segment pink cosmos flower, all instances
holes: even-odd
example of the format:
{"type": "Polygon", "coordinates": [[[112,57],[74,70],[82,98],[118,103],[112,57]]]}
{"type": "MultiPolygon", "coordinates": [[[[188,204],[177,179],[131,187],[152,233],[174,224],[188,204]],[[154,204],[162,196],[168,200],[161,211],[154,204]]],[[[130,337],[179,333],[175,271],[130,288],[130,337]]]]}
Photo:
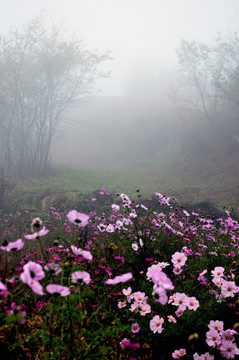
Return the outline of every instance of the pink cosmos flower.
{"type": "Polygon", "coordinates": [[[145,205],[141,204],[141,208],[145,209],[143,210],[148,210],[148,209],[145,205]]]}
{"type": "Polygon", "coordinates": [[[239,350],[236,345],[236,344],[231,341],[223,341],[221,346],[220,347],[220,351],[222,356],[227,358],[228,359],[233,359],[235,356],[239,354],[239,350]]]}
{"type": "Polygon", "coordinates": [[[180,350],[176,350],[172,353],[172,357],[175,359],[177,359],[185,355],[186,354],[186,350],[184,349],[178,349],[180,350]]]}
{"type": "Polygon", "coordinates": [[[150,328],[153,332],[154,333],[159,332],[157,333],[161,333],[163,330],[162,325],[164,321],[164,320],[161,316],[161,318],[157,315],[152,318],[154,319],[151,319],[150,324],[150,328]]]}
{"type": "Polygon", "coordinates": [[[214,277],[219,276],[221,277],[225,275],[223,274],[225,270],[223,267],[215,267],[214,270],[211,271],[211,273],[214,277]]]}
{"type": "Polygon", "coordinates": [[[53,271],[55,276],[57,276],[61,271],[62,273],[62,270],[59,264],[53,263],[49,263],[44,266],[44,270],[49,271],[53,271]]]}
{"type": "Polygon", "coordinates": [[[168,262],[159,262],[158,264],[160,265],[162,269],[163,269],[170,265],[168,262]]]}
{"type": "Polygon", "coordinates": [[[146,294],[143,292],[138,292],[140,291],[133,293],[132,295],[135,301],[138,301],[136,302],[141,303],[146,302],[148,297],[144,295],[146,294]]]}
{"type": "Polygon", "coordinates": [[[199,275],[199,276],[203,276],[207,273],[207,269],[203,270],[199,275]]]}
{"type": "Polygon", "coordinates": [[[35,263],[35,262],[30,261],[22,267],[24,271],[23,271],[20,276],[21,280],[29,286],[35,293],[39,295],[43,295],[44,294],[42,285],[38,282],[46,276],[40,264],[35,263]]]}
{"type": "Polygon", "coordinates": [[[92,281],[91,280],[89,273],[85,271],[76,271],[71,274],[71,279],[72,283],[78,283],[83,281],[84,282],[87,284],[88,284],[92,281]]]}
{"type": "Polygon", "coordinates": [[[113,224],[109,224],[106,228],[106,232],[111,233],[113,233],[115,230],[113,224]]]}
{"type": "Polygon", "coordinates": [[[83,250],[74,246],[75,245],[71,245],[71,249],[73,253],[77,256],[81,256],[87,260],[91,261],[93,258],[92,254],[89,251],[83,250]]]}
{"type": "Polygon", "coordinates": [[[206,333],[206,342],[209,346],[216,347],[219,343],[220,345],[221,339],[219,333],[214,329],[210,330],[206,333]]]}
{"type": "Polygon", "coordinates": [[[23,239],[19,239],[13,242],[8,243],[6,240],[6,242],[4,241],[1,247],[2,250],[8,252],[12,251],[12,252],[21,250],[23,248],[24,244],[25,243],[21,240],[23,239]]]}
{"type": "Polygon", "coordinates": [[[133,312],[136,311],[138,311],[139,303],[136,301],[134,301],[131,305],[130,309],[129,310],[133,312]]]}
{"type": "Polygon", "coordinates": [[[23,273],[21,273],[20,277],[23,282],[26,283],[34,279],[34,280],[38,281],[44,278],[45,276],[45,274],[43,270],[41,265],[31,261],[28,262],[28,263],[23,266],[23,273]]]}
{"type": "Polygon", "coordinates": [[[167,195],[161,195],[163,194],[157,192],[155,193],[156,195],[159,199],[159,204],[161,205],[165,205],[170,206],[169,200],[170,202],[170,197],[165,196],[167,195]]]}
{"type": "Polygon", "coordinates": [[[140,327],[138,323],[134,323],[133,325],[132,323],[131,330],[133,333],[138,333],[140,331],[140,327]]]}
{"type": "Polygon", "coordinates": [[[188,305],[188,298],[186,294],[184,293],[180,293],[178,292],[174,294],[174,299],[172,304],[178,306],[180,310],[184,311],[188,305]]]}
{"type": "Polygon", "coordinates": [[[224,331],[219,335],[221,335],[221,339],[223,340],[227,340],[234,341],[235,339],[234,335],[237,334],[239,334],[234,330],[228,329],[224,331]]]}
{"type": "Polygon", "coordinates": [[[226,281],[224,280],[221,286],[221,292],[224,297],[234,297],[235,293],[237,293],[239,292],[239,288],[236,286],[234,281],[226,281]]]}
{"type": "Polygon", "coordinates": [[[171,260],[175,268],[176,267],[181,267],[185,265],[187,258],[184,253],[176,252],[175,252],[172,256],[171,260]]]}
{"type": "Polygon", "coordinates": [[[188,301],[187,306],[189,310],[193,310],[196,311],[199,306],[199,301],[194,297],[188,297],[188,301]]]}
{"type": "Polygon", "coordinates": [[[45,226],[38,232],[34,232],[33,234],[29,234],[25,235],[25,238],[29,240],[35,239],[39,237],[45,236],[50,230],[46,229],[45,226]]]}
{"type": "Polygon", "coordinates": [[[78,225],[80,227],[84,227],[88,224],[89,220],[89,216],[85,214],[78,212],[75,210],[71,210],[67,215],[68,220],[73,223],[78,225]]]}
{"type": "Polygon", "coordinates": [[[220,288],[222,284],[223,280],[223,278],[219,276],[215,276],[212,280],[212,281],[216,286],[220,288]]]}
{"type": "Polygon", "coordinates": [[[167,317],[169,322],[171,322],[176,323],[177,321],[175,317],[171,315],[168,315],[167,317]]]}
{"type": "Polygon", "coordinates": [[[120,309],[124,307],[126,307],[127,304],[126,301],[121,301],[123,302],[118,302],[118,308],[120,308],[120,309]]]}
{"type": "Polygon", "coordinates": [[[120,210],[120,206],[116,204],[112,204],[111,206],[114,212],[116,212],[120,210]]]}
{"type": "Polygon", "coordinates": [[[156,269],[159,273],[162,269],[161,263],[156,263],[158,264],[154,264],[150,266],[147,270],[147,271],[146,275],[148,280],[151,280],[152,279],[152,275],[156,269]]]}
{"type": "Polygon", "coordinates": [[[128,289],[123,289],[123,291],[122,291],[125,296],[127,296],[127,301],[130,303],[132,299],[132,295],[131,294],[132,290],[131,287],[126,288],[128,289]]]}
{"type": "Polygon", "coordinates": [[[175,315],[178,317],[181,317],[183,315],[184,311],[185,310],[180,309],[180,307],[175,311],[175,315]]]}
{"type": "Polygon", "coordinates": [[[173,290],[174,288],[172,282],[163,271],[159,271],[156,269],[151,271],[151,277],[154,284],[155,285],[162,287],[166,290],[173,290]]]}
{"type": "Polygon", "coordinates": [[[50,293],[52,294],[57,293],[61,296],[67,296],[71,293],[68,287],[63,286],[56,284],[50,284],[46,286],[46,290],[50,293]]]}
{"type": "Polygon", "coordinates": [[[7,284],[2,283],[0,279],[0,295],[3,299],[4,298],[6,297],[8,293],[8,289],[6,285],[7,284]]]}
{"type": "Polygon", "coordinates": [[[182,268],[180,267],[174,267],[173,272],[175,275],[179,275],[182,271],[182,268]]]}
{"type": "Polygon", "coordinates": [[[134,243],[132,244],[132,248],[134,251],[138,251],[139,247],[136,243],[134,243]]]}
{"type": "Polygon", "coordinates": [[[158,302],[162,304],[163,305],[165,305],[166,304],[168,300],[168,295],[167,297],[166,291],[163,287],[154,285],[153,291],[152,294],[153,297],[155,302],[158,302]]]}
{"type": "Polygon", "coordinates": [[[207,351],[207,353],[203,354],[200,356],[199,357],[198,353],[196,353],[193,355],[193,359],[196,360],[214,360],[214,355],[210,355],[207,351]]]}
{"type": "Polygon", "coordinates": [[[213,329],[219,332],[220,334],[223,330],[224,325],[223,321],[219,321],[217,320],[215,321],[211,320],[208,326],[211,331],[213,329]]]}
{"type": "Polygon", "coordinates": [[[147,304],[140,304],[139,307],[141,308],[140,313],[141,316],[145,316],[147,313],[151,313],[151,306],[147,304]]]}
{"type": "Polygon", "coordinates": [[[132,272],[131,274],[130,272],[119,276],[114,277],[116,278],[106,280],[105,283],[105,284],[110,285],[114,285],[122,282],[126,282],[131,279],[133,278],[132,272]]]}

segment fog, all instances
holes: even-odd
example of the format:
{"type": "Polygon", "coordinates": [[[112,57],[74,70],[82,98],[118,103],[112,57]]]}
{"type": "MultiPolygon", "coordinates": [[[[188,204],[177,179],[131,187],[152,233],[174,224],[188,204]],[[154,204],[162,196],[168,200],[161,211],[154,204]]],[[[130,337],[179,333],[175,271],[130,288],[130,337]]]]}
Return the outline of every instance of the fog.
{"type": "MultiPolygon", "coordinates": [[[[5,34],[14,27],[19,28],[44,10],[46,24],[61,24],[67,35],[74,34],[75,38],[83,40],[86,49],[102,54],[109,50],[111,58],[98,66],[101,71],[110,72],[110,76],[96,81],[94,90],[88,97],[74,103],[64,111],[51,148],[51,158],[54,164],[68,164],[83,167],[107,169],[139,169],[147,171],[153,169],[159,172],[163,169],[180,169],[180,173],[190,174],[190,171],[202,181],[206,182],[216,172],[219,177],[230,168],[230,175],[234,178],[237,173],[238,157],[238,140],[232,144],[228,137],[215,130],[219,124],[225,133],[228,126],[231,138],[238,138],[239,134],[238,118],[239,114],[235,104],[224,103],[220,102],[221,109],[214,113],[213,122],[211,114],[205,121],[205,115],[200,117],[201,108],[190,112],[183,110],[172,96],[174,90],[178,89],[179,71],[179,59],[175,50],[180,48],[181,40],[201,42],[211,47],[220,32],[222,38],[232,38],[238,30],[239,2],[235,0],[119,0],[10,0],[0,2],[0,32],[5,34]],[[223,162],[216,156],[220,152],[223,162]],[[216,117],[218,125],[213,124],[216,117]]],[[[184,93],[184,100],[192,98],[193,88],[189,87],[184,93]]]]}
{"type": "Polygon", "coordinates": [[[238,24],[239,4],[237,0],[179,0],[120,0],[9,0],[0,2],[0,31],[5,32],[15,26],[21,26],[45,9],[48,14],[48,21],[62,24],[68,32],[74,34],[85,42],[88,49],[97,49],[101,52],[110,51],[114,59],[103,66],[112,73],[110,79],[99,81],[96,88],[102,96],[123,96],[127,94],[128,84],[135,82],[142,87],[147,78],[153,76],[158,77],[163,65],[172,69],[177,63],[175,49],[179,46],[181,37],[189,41],[194,39],[209,43],[215,38],[219,31],[223,34],[232,33],[238,30],[238,24]]]}

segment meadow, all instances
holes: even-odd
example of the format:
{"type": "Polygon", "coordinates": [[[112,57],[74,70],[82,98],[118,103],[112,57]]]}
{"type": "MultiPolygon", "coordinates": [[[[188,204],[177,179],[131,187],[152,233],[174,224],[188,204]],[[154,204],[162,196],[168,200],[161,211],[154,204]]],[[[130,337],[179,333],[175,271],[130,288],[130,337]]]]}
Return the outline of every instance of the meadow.
{"type": "Polygon", "coordinates": [[[150,182],[133,189],[132,184],[137,184],[137,175],[126,182],[114,173],[95,174],[92,169],[86,173],[72,170],[70,178],[64,181],[64,190],[74,192],[75,197],[66,198],[69,202],[62,200],[63,182],[59,183],[59,173],[50,180],[29,180],[15,189],[11,199],[24,193],[24,186],[29,189],[22,199],[22,205],[13,211],[1,214],[1,230],[0,309],[0,340],[1,356],[5,359],[59,359],[63,360],[84,359],[158,359],[231,359],[236,358],[239,353],[237,345],[239,324],[238,273],[239,221],[229,209],[224,209],[221,217],[190,210],[171,194],[159,193],[150,182]],[[52,195],[50,190],[52,185],[59,196],[50,202],[52,195]],[[107,186],[97,187],[104,181],[107,186]],[[118,189],[109,188],[111,183],[118,189]]]}

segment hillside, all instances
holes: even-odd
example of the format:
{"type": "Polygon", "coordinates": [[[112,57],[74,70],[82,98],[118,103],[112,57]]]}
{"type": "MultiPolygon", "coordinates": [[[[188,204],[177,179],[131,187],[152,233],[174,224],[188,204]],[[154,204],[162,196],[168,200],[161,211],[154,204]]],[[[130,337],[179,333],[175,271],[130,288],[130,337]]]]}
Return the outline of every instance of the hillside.
{"type": "Polygon", "coordinates": [[[239,144],[234,138],[229,139],[217,129],[209,127],[206,123],[195,121],[187,122],[179,118],[168,102],[164,101],[160,104],[153,99],[144,100],[129,98],[113,98],[98,97],[89,102],[73,108],[65,114],[65,118],[69,119],[68,125],[63,131],[65,137],[60,137],[54,145],[53,161],[58,164],[66,164],[84,168],[137,173],[140,181],[158,185],[164,191],[172,193],[186,201],[193,202],[207,200],[219,206],[225,205],[238,207],[239,193],[239,144]]]}

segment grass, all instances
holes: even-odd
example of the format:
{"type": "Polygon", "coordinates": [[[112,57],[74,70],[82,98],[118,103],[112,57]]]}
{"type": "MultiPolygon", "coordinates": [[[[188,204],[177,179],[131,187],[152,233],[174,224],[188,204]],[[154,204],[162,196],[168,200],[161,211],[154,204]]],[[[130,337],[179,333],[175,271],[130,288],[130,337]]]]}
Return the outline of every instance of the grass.
{"type": "Polygon", "coordinates": [[[106,170],[79,168],[63,165],[53,166],[52,175],[48,177],[36,178],[30,178],[18,181],[17,185],[14,190],[10,191],[9,195],[15,207],[18,205],[20,200],[22,208],[38,207],[40,202],[46,197],[54,194],[71,193],[78,199],[85,197],[90,198],[92,194],[98,193],[101,187],[105,187],[112,195],[121,192],[127,193],[130,197],[134,195],[137,188],[141,189],[141,194],[146,198],[158,191],[165,193],[170,196],[175,196],[181,204],[188,203],[194,204],[205,201],[209,201],[217,208],[221,210],[225,207],[233,208],[238,212],[239,191],[238,190],[230,177],[226,178],[223,175],[219,177],[217,174],[204,179],[200,173],[196,173],[192,168],[191,176],[187,175],[189,171],[183,170],[178,164],[171,168],[165,168],[160,171],[155,168],[119,170],[106,170]]]}

